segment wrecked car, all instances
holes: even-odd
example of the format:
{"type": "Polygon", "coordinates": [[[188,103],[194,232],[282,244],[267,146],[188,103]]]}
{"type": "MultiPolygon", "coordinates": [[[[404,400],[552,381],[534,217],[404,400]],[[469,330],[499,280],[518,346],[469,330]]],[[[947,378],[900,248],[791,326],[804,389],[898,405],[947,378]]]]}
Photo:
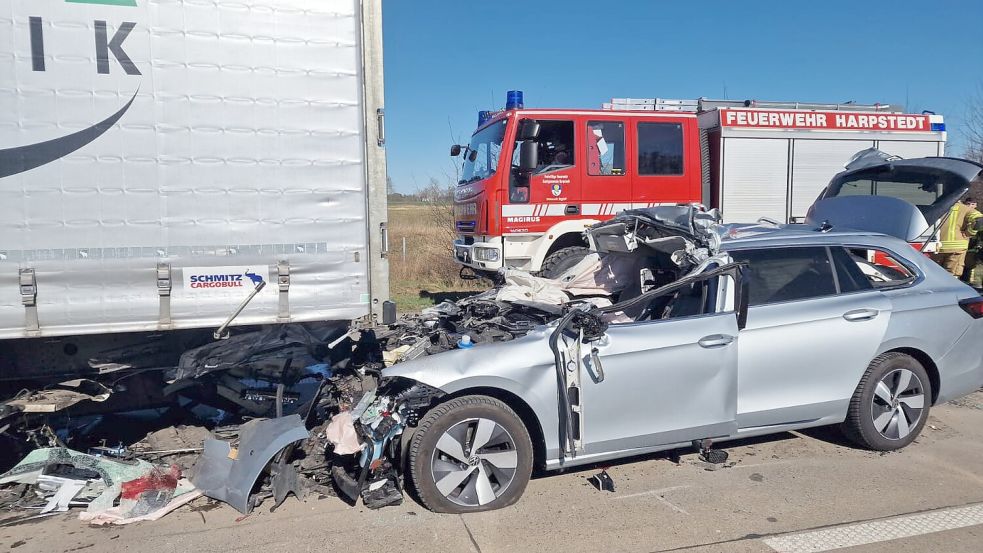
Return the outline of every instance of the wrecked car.
{"type": "MultiPolygon", "coordinates": [[[[440,394],[404,441],[408,479],[427,508],[444,512],[482,511],[508,505],[520,498],[534,466],[557,469],[685,446],[694,441],[719,441],[839,423],[848,437],[863,447],[886,452],[911,444],[925,423],[931,406],[972,392],[983,384],[983,363],[977,347],[983,340],[983,298],[906,243],[928,230],[927,211],[901,199],[881,196],[843,196],[816,202],[805,225],[712,225],[692,208],[664,208],[629,211],[586,231],[593,250],[605,259],[628,255],[640,263],[624,272],[626,284],[609,294],[610,305],[564,304],[564,316],[514,339],[402,362],[382,371],[383,383],[407,380],[440,394]]],[[[933,209],[945,211],[966,189],[982,167],[966,161],[929,159],[920,166],[932,169],[894,175],[889,161],[864,178],[917,190],[946,188],[933,209]]],[[[559,279],[560,286],[583,277],[574,268],[559,279]]]]}
{"type": "MultiPolygon", "coordinates": [[[[553,470],[693,445],[706,449],[722,441],[836,423],[858,445],[883,452],[911,444],[926,422],[930,406],[965,395],[983,385],[983,362],[977,348],[983,341],[983,298],[908,244],[931,228],[926,219],[960,198],[982,167],[966,161],[932,158],[927,164],[878,162],[860,176],[901,194],[935,190],[934,199],[918,205],[894,196],[834,194],[816,201],[805,224],[720,224],[719,214],[692,206],[669,206],[627,211],[585,231],[593,252],[553,280],[506,269],[497,287],[456,302],[446,302],[388,324],[341,327],[309,323],[234,330],[231,337],[186,350],[174,366],[161,371],[166,384],[161,394],[191,413],[206,407],[213,431],[187,475],[197,490],[247,513],[270,497],[276,507],[289,495],[334,495],[375,508],[401,503],[405,485],[432,511],[459,513],[498,509],[519,500],[534,469],[553,470]]],[[[85,382],[65,382],[4,407],[27,419],[115,399],[119,386],[85,382]]],[[[35,444],[57,434],[46,424],[30,427],[35,444]]]]}

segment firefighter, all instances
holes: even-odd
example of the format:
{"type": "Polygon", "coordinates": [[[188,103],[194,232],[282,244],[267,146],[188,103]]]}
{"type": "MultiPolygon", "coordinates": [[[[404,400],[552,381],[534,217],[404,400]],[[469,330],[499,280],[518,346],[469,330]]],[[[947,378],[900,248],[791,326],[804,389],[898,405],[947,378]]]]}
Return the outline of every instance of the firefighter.
{"type": "MultiPolygon", "coordinates": [[[[981,287],[981,273],[983,273],[983,269],[978,268],[979,263],[983,260],[983,234],[977,230],[977,234],[970,239],[965,261],[965,267],[961,279],[963,281],[974,286],[981,287]]],[[[977,221],[977,227],[983,222],[983,217],[977,221]]]]}
{"type": "Polygon", "coordinates": [[[976,208],[977,204],[974,198],[967,197],[953,206],[941,229],[940,244],[938,252],[935,256],[935,260],[957,278],[962,278],[970,238],[976,234],[975,221],[983,216],[976,208]]]}

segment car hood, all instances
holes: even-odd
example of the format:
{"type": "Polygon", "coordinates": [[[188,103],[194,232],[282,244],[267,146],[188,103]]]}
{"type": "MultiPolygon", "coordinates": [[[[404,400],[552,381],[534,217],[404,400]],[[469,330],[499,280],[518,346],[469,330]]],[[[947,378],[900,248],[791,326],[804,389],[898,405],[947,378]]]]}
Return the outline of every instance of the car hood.
{"type": "Polygon", "coordinates": [[[970,184],[983,170],[983,165],[964,159],[936,157],[905,159],[890,159],[881,152],[867,151],[856,157],[846,170],[836,175],[807,213],[806,223],[883,233],[910,241],[915,240],[946,214],[969,190],[970,184]]]}
{"type": "Polygon", "coordinates": [[[695,205],[678,205],[629,210],[622,212],[610,220],[594,225],[586,231],[592,247],[597,253],[631,252],[642,246],[664,253],[671,253],[686,248],[688,243],[691,247],[704,248],[711,252],[717,251],[719,244],[719,235],[717,231],[720,221],[719,213],[715,210],[705,211],[695,205]]]}

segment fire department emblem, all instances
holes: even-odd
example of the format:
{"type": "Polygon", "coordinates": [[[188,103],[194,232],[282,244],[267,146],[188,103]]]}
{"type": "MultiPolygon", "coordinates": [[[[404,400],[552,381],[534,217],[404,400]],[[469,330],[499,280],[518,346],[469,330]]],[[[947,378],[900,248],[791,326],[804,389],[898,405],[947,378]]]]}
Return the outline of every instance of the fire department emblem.
{"type": "Polygon", "coordinates": [[[554,197],[559,197],[562,193],[562,187],[560,184],[556,183],[551,186],[551,192],[554,197]]]}

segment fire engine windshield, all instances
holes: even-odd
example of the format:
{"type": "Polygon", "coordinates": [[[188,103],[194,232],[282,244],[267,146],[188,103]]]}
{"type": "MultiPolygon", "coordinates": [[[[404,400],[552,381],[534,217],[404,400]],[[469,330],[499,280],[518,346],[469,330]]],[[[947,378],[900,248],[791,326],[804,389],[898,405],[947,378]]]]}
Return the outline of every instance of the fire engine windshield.
{"type": "Polygon", "coordinates": [[[462,177],[459,184],[472,182],[486,178],[494,174],[497,168],[505,132],[506,121],[502,120],[487,127],[475,133],[472,137],[464,158],[462,177]]]}

